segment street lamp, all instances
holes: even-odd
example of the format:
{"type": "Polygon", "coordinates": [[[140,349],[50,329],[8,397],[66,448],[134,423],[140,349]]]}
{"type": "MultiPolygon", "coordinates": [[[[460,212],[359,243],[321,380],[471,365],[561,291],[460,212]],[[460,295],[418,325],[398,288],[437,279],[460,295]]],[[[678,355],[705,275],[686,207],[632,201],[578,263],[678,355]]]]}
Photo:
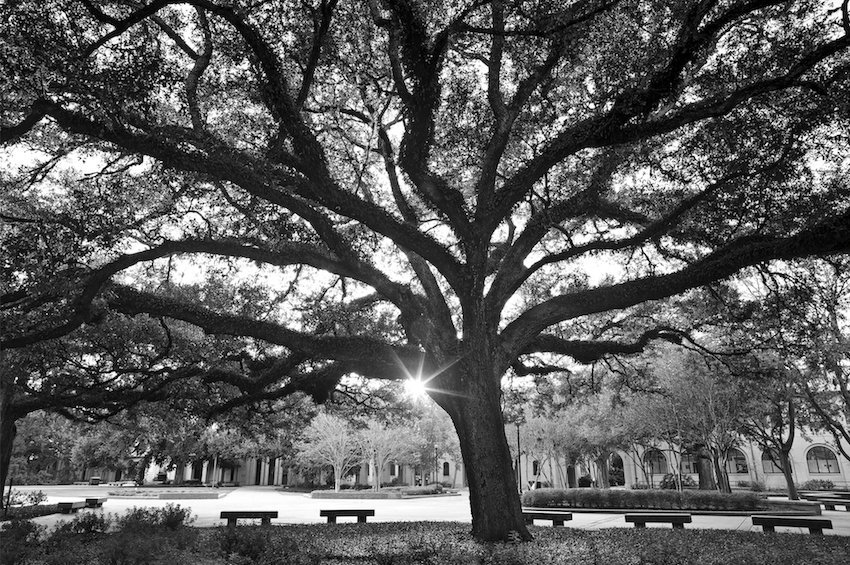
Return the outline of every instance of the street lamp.
{"type": "Polygon", "coordinates": [[[435,467],[434,482],[436,485],[438,478],[437,480],[438,474],[438,446],[439,445],[435,444],[435,467]]]}
{"type": "Polygon", "coordinates": [[[520,426],[519,422],[516,422],[517,440],[517,447],[516,470],[516,477],[518,489],[520,495],[522,494],[521,471],[521,466],[520,468],[521,460],[520,431],[520,426]]]}

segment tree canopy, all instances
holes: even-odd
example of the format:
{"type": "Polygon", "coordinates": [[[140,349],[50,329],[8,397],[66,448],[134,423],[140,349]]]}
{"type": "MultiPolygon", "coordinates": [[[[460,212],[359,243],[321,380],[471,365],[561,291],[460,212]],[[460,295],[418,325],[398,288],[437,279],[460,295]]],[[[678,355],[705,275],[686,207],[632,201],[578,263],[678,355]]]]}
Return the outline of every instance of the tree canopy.
{"type": "Polygon", "coordinates": [[[655,304],[768,261],[850,251],[850,163],[847,158],[850,93],[850,19],[847,0],[577,0],[570,2],[495,0],[246,1],[184,0],[9,0],[0,9],[6,27],[0,71],[8,87],[2,90],[3,188],[3,348],[21,348],[76,332],[111,313],[175,320],[235,339],[240,353],[194,364],[210,381],[227,382],[252,399],[274,399],[302,390],[323,401],[347,375],[394,380],[421,376],[457,428],[470,488],[474,535],[490,540],[526,537],[500,410],[500,380],[505,373],[546,375],[573,361],[588,362],[640,351],[654,340],[680,341],[683,331],[658,314],[655,304]]]}

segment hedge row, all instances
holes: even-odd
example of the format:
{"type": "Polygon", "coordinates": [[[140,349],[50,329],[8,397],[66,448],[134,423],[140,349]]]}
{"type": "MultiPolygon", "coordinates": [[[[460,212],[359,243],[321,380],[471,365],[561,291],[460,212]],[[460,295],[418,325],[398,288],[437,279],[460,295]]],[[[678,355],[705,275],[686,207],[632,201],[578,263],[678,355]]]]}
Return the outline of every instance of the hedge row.
{"type": "Polygon", "coordinates": [[[746,511],[764,509],[765,505],[764,498],[755,493],[741,493],[727,494],[705,491],[635,490],[590,489],[537,489],[523,493],[522,506],[546,508],[558,508],[645,509],[722,510],[746,511]]]}

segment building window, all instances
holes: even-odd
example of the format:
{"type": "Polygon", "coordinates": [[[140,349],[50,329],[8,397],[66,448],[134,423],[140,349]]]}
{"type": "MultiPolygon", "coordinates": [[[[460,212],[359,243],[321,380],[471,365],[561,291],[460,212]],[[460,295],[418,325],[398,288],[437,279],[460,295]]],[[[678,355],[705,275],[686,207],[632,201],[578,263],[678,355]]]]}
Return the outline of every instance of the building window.
{"type": "Polygon", "coordinates": [[[443,476],[447,478],[450,474],[450,466],[448,462],[444,462],[443,465],[443,476]]]}
{"type": "Polygon", "coordinates": [[[647,470],[650,474],[665,474],[668,472],[667,467],[667,462],[666,458],[660,450],[652,448],[646,451],[644,455],[644,460],[647,470]]]}
{"type": "Polygon", "coordinates": [[[821,446],[817,446],[810,449],[806,456],[808,469],[809,473],[840,473],[836,455],[830,449],[821,446]]]}
{"type": "Polygon", "coordinates": [[[779,456],[777,452],[773,450],[763,452],[761,457],[762,461],[763,471],[765,473],[782,473],[779,456]]]}
{"type": "Polygon", "coordinates": [[[734,474],[746,474],[749,472],[746,458],[743,452],[737,448],[733,448],[728,452],[727,467],[727,472],[734,474]]]}
{"type": "Polygon", "coordinates": [[[397,476],[398,474],[398,465],[395,463],[390,463],[390,476],[397,476]]]}
{"type": "Polygon", "coordinates": [[[693,474],[698,473],[695,455],[689,452],[684,452],[681,457],[681,466],[683,474],[693,474]]]}
{"type": "Polygon", "coordinates": [[[539,461],[535,460],[532,463],[532,475],[536,477],[537,476],[539,475],[539,469],[540,465],[539,461]]]}

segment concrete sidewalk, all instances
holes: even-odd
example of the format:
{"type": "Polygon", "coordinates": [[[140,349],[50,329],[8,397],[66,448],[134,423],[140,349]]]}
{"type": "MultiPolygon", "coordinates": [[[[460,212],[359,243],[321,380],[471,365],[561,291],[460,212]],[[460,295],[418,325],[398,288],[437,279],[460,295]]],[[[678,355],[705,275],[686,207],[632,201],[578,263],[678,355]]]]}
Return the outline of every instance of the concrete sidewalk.
{"type": "MultiPolygon", "coordinates": [[[[325,519],[318,516],[321,509],[366,508],[375,509],[375,517],[368,520],[378,522],[419,521],[438,521],[471,522],[468,491],[462,491],[456,496],[428,497],[397,500],[360,499],[356,500],[312,499],[306,494],[281,492],[275,487],[246,486],[233,489],[222,489],[223,496],[218,499],[167,500],[115,497],[109,498],[102,509],[87,509],[80,512],[105,512],[119,515],[134,507],[164,507],[168,504],[175,504],[192,509],[192,514],[197,516],[194,526],[209,527],[226,524],[219,517],[221,510],[277,510],[280,516],[272,524],[324,523],[325,519]]],[[[108,497],[108,492],[116,487],[100,486],[46,486],[42,487],[14,487],[21,492],[43,490],[51,503],[84,499],[88,497],[108,497]]],[[[573,520],[567,523],[567,527],[591,530],[614,527],[634,527],[625,522],[623,513],[591,513],[573,512],[573,520]]],[[[761,531],[761,527],[753,527],[749,516],[713,516],[693,515],[693,522],[685,528],[699,528],[761,531]]],[[[822,516],[832,521],[833,529],[824,531],[826,535],[850,536],[850,511],[824,511],[822,516]]],[[[72,519],[73,515],[55,514],[34,519],[36,523],[49,526],[72,519]]],[[[800,528],[778,528],[777,531],[808,532],[800,528]]],[[[651,524],[647,527],[670,528],[669,524],[651,524]]],[[[340,521],[354,521],[354,518],[341,518],[340,521]]],[[[536,522],[541,527],[548,527],[545,522],[536,522]]]]}

